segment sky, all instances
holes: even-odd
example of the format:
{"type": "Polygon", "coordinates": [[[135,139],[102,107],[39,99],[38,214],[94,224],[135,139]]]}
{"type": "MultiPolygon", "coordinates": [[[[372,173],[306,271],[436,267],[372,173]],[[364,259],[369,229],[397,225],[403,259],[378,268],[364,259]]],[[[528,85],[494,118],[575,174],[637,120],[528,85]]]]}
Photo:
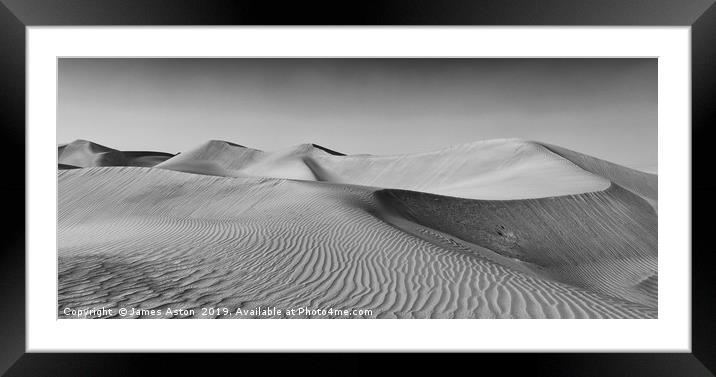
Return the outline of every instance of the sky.
{"type": "Polygon", "coordinates": [[[277,150],[304,143],[313,143],[348,154],[394,154],[433,151],[457,144],[496,138],[521,138],[554,144],[631,167],[652,169],[657,165],[657,59],[647,59],[401,58],[151,58],[60,58],[58,65],[58,144],[84,138],[119,150],[149,150],[175,153],[192,148],[210,139],[221,139],[261,150],[277,150]]]}

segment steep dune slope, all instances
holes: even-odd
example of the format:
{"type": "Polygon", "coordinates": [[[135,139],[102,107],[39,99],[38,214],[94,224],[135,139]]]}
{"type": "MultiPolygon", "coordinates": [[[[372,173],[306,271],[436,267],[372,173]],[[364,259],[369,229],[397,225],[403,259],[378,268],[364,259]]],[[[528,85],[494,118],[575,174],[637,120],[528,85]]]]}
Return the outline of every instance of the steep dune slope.
{"type": "Polygon", "coordinates": [[[469,200],[401,190],[381,190],[375,194],[386,209],[427,228],[437,230],[490,250],[504,257],[515,260],[530,270],[543,276],[615,297],[648,305],[656,305],[656,290],[640,286],[641,281],[649,279],[657,281],[657,217],[647,201],[614,184],[605,191],[550,198],[501,201],[469,200]]]}
{"type": "MultiPolygon", "coordinates": [[[[656,307],[647,300],[633,300],[606,292],[607,288],[591,289],[550,278],[553,266],[589,264],[598,256],[605,262],[655,257],[649,241],[629,232],[649,232],[651,222],[607,229],[618,239],[624,238],[633,249],[623,250],[608,244],[587,252],[582,247],[597,245],[601,230],[591,230],[594,240],[572,241],[586,255],[574,256],[560,244],[566,236],[558,227],[543,239],[522,232],[532,221],[546,221],[560,213],[572,211],[574,204],[583,202],[586,211],[601,213],[599,202],[611,199],[622,206],[594,218],[595,224],[609,227],[608,217],[616,215],[615,222],[639,221],[640,203],[628,203],[616,186],[599,195],[575,195],[551,209],[550,200],[506,202],[474,201],[453,208],[448,202],[444,212],[429,203],[456,199],[403,191],[376,192],[372,187],[263,178],[231,178],[136,167],[106,167],[59,171],[58,315],[63,318],[62,307],[133,307],[147,309],[225,307],[232,311],[259,307],[298,308],[372,309],[373,314],[356,316],[387,318],[654,318],[656,307]],[[509,240],[483,241],[515,233],[518,248],[510,247],[509,240]],[[482,220],[470,213],[474,205],[486,219],[482,220]],[[505,225],[506,231],[495,227],[496,223],[505,225]],[[472,227],[479,236],[471,240],[472,227]]],[[[642,285],[653,286],[656,278],[646,277],[642,285]]],[[[578,215],[566,226],[579,227],[578,215]]]]}
{"type": "Polygon", "coordinates": [[[556,196],[603,190],[609,187],[609,180],[582,168],[537,143],[513,139],[500,139],[467,144],[429,153],[388,156],[354,155],[345,156],[319,146],[304,144],[286,150],[274,152],[262,152],[218,141],[212,141],[157,165],[160,168],[211,175],[268,177],[319,181],[412,190],[465,198],[482,199],[517,199],[556,196]]]}

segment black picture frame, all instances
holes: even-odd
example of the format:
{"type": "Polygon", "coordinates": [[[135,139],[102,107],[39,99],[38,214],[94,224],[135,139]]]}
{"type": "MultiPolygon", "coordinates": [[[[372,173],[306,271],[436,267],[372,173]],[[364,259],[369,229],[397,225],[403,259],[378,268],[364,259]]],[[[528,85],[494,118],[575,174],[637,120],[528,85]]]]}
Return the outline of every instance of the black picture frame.
{"type": "MultiPolygon", "coordinates": [[[[0,290],[2,297],[0,313],[0,372],[10,376],[147,375],[149,366],[160,365],[164,375],[175,369],[185,372],[208,371],[206,366],[244,369],[245,363],[281,369],[316,371],[317,366],[303,355],[163,354],[53,354],[25,353],[25,164],[18,161],[25,158],[25,60],[26,26],[93,25],[550,25],[691,26],[692,83],[692,353],[575,353],[467,354],[471,364],[502,365],[501,375],[598,376],[713,376],[716,370],[716,298],[710,289],[716,285],[715,264],[708,233],[716,207],[711,197],[716,193],[716,185],[709,180],[713,127],[709,122],[716,106],[716,7],[713,0],[493,0],[487,1],[465,0],[440,1],[324,2],[303,1],[278,4],[269,1],[101,0],[0,0],[0,108],[5,178],[0,185],[6,224],[0,239],[0,290]]],[[[346,355],[333,354],[330,358],[347,370],[370,366],[346,355]]],[[[400,363],[398,355],[379,355],[385,363],[400,363]]],[[[683,250],[659,250],[663,252],[687,252],[683,250]]]]}

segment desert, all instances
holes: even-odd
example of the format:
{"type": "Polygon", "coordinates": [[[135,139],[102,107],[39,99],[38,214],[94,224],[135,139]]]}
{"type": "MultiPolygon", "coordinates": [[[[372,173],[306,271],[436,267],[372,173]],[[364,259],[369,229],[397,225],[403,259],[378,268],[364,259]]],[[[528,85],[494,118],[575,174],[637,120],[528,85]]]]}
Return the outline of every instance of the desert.
{"type": "Polygon", "coordinates": [[[635,170],[554,145],[519,139],[496,139],[457,145],[433,152],[379,156],[364,154],[348,155],[311,143],[268,152],[214,139],[178,153],[121,151],[82,139],[58,146],[58,318],[120,318],[118,308],[136,310],[123,318],[654,318],[658,317],[657,220],[657,175],[635,170]],[[69,316],[63,309],[69,307],[74,309],[111,308],[113,315],[69,316]],[[259,308],[277,308],[264,316],[259,308]],[[142,316],[153,309],[163,315],[142,316]],[[300,309],[302,314],[291,315],[291,309],[300,309]]]}

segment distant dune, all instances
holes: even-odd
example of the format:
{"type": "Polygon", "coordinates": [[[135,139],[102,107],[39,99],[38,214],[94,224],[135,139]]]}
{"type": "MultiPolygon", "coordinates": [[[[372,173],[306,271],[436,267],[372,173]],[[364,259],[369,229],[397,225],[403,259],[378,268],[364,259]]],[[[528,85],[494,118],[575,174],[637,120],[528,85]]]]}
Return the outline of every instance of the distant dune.
{"type": "Polygon", "coordinates": [[[465,198],[484,199],[516,199],[567,195],[602,190],[609,187],[609,179],[582,168],[538,143],[512,139],[503,139],[466,144],[434,152],[408,155],[380,156],[363,155],[345,156],[311,144],[303,144],[289,149],[272,152],[265,152],[233,145],[220,141],[211,141],[161,163],[157,167],[166,169],[211,175],[265,177],[319,181],[411,190],[465,198]]]}
{"type": "Polygon", "coordinates": [[[85,167],[114,166],[134,166],[151,167],[174,156],[173,154],[161,152],[129,151],[120,151],[95,143],[85,140],[77,140],[67,144],[58,145],[58,167],[66,170],[66,166],[85,167]]]}
{"type": "MultiPolygon", "coordinates": [[[[58,220],[59,318],[64,307],[85,308],[197,309],[204,307],[226,307],[231,313],[260,307],[297,308],[371,309],[373,313],[344,315],[359,318],[657,318],[657,176],[632,170],[555,146],[513,139],[468,143],[436,152],[394,156],[346,155],[311,143],[273,152],[265,152],[222,141],[211,141],[160,162],[144,152],[121,152],[87,142],[77,142],[58,148],[62,168],[58,172],[58,220]],[[154,168],[130,166],[141,161],[154,168]]],[[[310,317],[345,317],[341,315],[306,315],[310,317]]],[[[231,314],[242,318],[263,316],[231,314]]]]}

